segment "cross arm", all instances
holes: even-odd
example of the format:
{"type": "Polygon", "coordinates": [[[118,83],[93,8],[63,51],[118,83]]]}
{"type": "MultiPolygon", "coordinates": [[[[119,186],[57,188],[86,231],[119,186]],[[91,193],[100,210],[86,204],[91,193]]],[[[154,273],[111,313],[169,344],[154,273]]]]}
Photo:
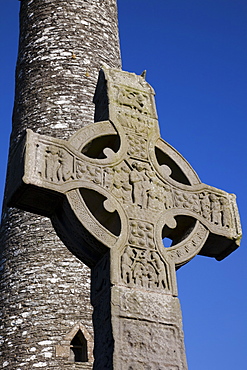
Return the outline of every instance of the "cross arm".
{"type": "MultiPolygon", "coordinates": [[[[168,175],[164,181],[170,184],[169,193],[170,201],[168,207],[161,217],[159,227],[162,231],[163,237],[167,237],[172,240],[172,244],[167,252],[174,262],[177,268],[186,263],[197,254],[215,258],[218,260],[222,260],[235,250],[240,245],[241,235],[242,235],[239,215],[236,202],[236,196],[219,189],[200,183],[189,186],[169,180],[168,175]]],[[[163,196],[167,199],[167,190],[163,196]]]]}
{"type": "Polygon", "coordinates": [[[92,178],[92,173],[96,171],[96,166],[107,164],[112,161],[113,154],[116,161],[122,154],[120,149],[118,155],[109,148],[105,149],[104,158],[99,160],[83,154],[86,147],[103,132],[106,138],[116,136],[117,133],[110,121],[103,121],[92,124],[81,129],[67,141],[37,134],[28,128],[25,134],[17,145],[10,161],[9,171],[8,176],[10,180],[10,185],[7,189],[6,195],[8,205],[13,206],[36,213],[50,217],[56,209],[56,205],[68,191],[80,187],[82,183],[92,178]]]}
{"type": "Polygon", "coordinates": [[[161,216],[159,229],[162,229],[162,235],[172,240],[172,246],[166,250],[168,254],[174,262],[177,268],[186,263],[197,254],[215,258],[220,261],[227,256],[239,246],[242,234],[239,214],[235,195],[202,183],[195,172],[182,156],[178,152],[162,139],[158,139],[156,143],[157,152],[151,150],[151,159],[154,167],[159,178],[163,183],[163,191],[162,195],[164,200],[166,209],[161,216]]]}
{"type": "Polygon", "coordinates": [[[54,154],[58,157],[59,146],[61,150],[64,145],[63,140],[57,140],[44,136],[43,137],[32,132],[32,130],[27,130],[26,134],[18,144],[14,153],[10,161],[10,169],[8,174],[10,186],[7,188],[6,195],[8,206],[17,207],[21,209],[45,216],[49,217],[52,215],[63,198],[63,190],[52,177],[56,173],[55,162],[50,164],[50,168],[45,167],[48,163],[50,157],[54,154]],[[45,159],[41,158],[41,152],[40,150],[42,146],[47,148],[46,157],[45,159]],[[43,176],[50,176],[52,181],[45,181],[43,176]]]}
{"type": "MultiPolygon", "coordinates": [[[[99,122],[80,130],[69,142],[37,134],[29,130],[18,145],[11,161],[9,176],[11,185],[7,190],[7,204],[12,206],[51,218],[57,233],[69,249],[89,266],[93,266],[106,252],[113,245],[117,242],[120,231],[120,222],[116,213],[117,204],[107,191],[101,188],[100,184],[102,172],[100,165],[106,165],[114,159],[118,160],[118,155],[109,148],[104,150],[105,158],[101,159],[87,157],[82,153],[84,145],[93,140],[97,135],[102,134],[102,125],[108,135],[117,135],[110,122],[99,122]]],[[[120,209],[119,214],[124,218],[123,213],[120,209]]]]}

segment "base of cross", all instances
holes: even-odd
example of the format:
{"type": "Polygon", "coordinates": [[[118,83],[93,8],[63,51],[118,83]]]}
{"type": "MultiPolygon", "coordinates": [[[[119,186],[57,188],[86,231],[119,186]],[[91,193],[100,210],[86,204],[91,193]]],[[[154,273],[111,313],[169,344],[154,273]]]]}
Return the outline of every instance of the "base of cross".
{"type": "Polygon", "coordinates": [[[93,370],[100,370],[105,369],[124,370],[186,370],[187,366],[185,353],[181,311],[179,301],[177,297],[150,289],[148,290],[141,287],[130,287],[110,284],[109,256],[105,256],[101,262],[92,270],[92,301],[94,308],[93,320],[95,335],[94,350],[95,360],[93,370]]]}

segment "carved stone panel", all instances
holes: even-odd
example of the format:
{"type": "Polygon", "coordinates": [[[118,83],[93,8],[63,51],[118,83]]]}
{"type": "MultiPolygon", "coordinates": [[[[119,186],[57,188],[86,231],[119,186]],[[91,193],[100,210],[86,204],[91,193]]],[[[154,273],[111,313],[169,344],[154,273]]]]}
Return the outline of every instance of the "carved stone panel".
{"type": "Polygon", "coordinates": [[[121,258],[121,274],[122,280],[125,285],[132,286],[141,287],[147,289],[159,289],[170,290],[166,265],[159,254],[154,250],[149,250],[142,248],[127,246],[121,258]]]}
{"type": "Polygon", "coordinates": [[[181,312],[177,298],[170,296],[153,293],[132,289],[132,290],[122,287],[112,289],[112,305],[113,323],[114,321],[113,329],[115,340],[115,352],[120,353],[121,363],[126,364],[116,368],[118,369],[137,369],[141,368],[146,369],[187,369],[186,361],[184,356],[183,335],[181,328],[181,312]]]}

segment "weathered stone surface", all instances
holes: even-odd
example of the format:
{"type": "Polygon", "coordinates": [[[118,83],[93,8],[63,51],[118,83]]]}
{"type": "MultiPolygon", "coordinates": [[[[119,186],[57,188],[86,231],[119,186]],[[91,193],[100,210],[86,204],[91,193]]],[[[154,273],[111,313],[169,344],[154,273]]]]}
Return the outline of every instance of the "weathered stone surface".
{"type": "Polygon", "coordinates": [[[163,293],[149,292],[123,287],[114,287],[112,290],[112,303],[113,327],[115,342],[116,369],[121,369],[125,367],[118,367],[118,357],[121,357],[121,362],[126,364],[127,369],[131,368],[136,369],[142,368],[159,369],[186,369],[186,362],[183,341],[182,323],[181,314],[178,298],[163,293]]]}
{"type": "Polygon", "coordinates": [[[238,247],[241,235],[240,223],[234,195],[201,183],[194,171],[181,155],[160,138],[154,99],[154,91],[142,76],[113,69],[104,68],[100,73],[94,99],[96,106],[95,118],[104,120],[81,129],[67,141],[34,134],[30,129],[13,158],[13,181],[13,190],[7,194],[10,203],[50,217],[57,232],[68,248],[92,269],[92,287],[91,298],[94,309],[93,317],[95,332],[95,358],[94,369],[186,369],[181,316],[177,295],[175,270],[199,253],[221,260],[238,247]],[[161,237],[170,237],[173,241],[171,248],[164,248],[161,237]]]}
{"type": "MultiPolygon", "coordinates": [[[[94,109],[93,98],[99,70],[103,64],[118,68],[121,66],[119,48],[116,1],[112,0],[103,1],[99,0],[22,0],[20,14],[20,35],[19,50],[16,73],[16,89],[10,152],[10,160],[19,141],[27,128],[42,134],[52,135],[61,139],[67,139],[77,130],[94,121],[94,109]]],[[[49,219],[18,210],[14,208],[6,209],[6,202],[3,211],[0,240],[1,254],[0,261],[1,285],[0,289],[1,339],[0,367],[9,370],[42,368],[59,370],[66,369],[91,368],[93,363],[83,364],[79,363],[75,364],[67,359],[56,356],[55,348],[72,329],[81,322],[92,336],[92,309],[90,303],[90,270],[71,254],[56,235],[49,219]]],[[[11,185],[7,179],[6,189],[11,185]]]]}

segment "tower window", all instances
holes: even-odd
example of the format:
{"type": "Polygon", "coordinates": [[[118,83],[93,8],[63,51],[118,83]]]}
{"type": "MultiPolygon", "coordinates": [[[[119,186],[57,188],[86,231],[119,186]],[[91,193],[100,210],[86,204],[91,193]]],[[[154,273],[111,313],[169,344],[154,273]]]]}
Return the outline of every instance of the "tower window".
{"type": "Polygon", "coordinates": [[[70,343],[70,360],[76,362],[88,362],[88,361],[87,341],[80,329],[78,331],[70,343]]]}

